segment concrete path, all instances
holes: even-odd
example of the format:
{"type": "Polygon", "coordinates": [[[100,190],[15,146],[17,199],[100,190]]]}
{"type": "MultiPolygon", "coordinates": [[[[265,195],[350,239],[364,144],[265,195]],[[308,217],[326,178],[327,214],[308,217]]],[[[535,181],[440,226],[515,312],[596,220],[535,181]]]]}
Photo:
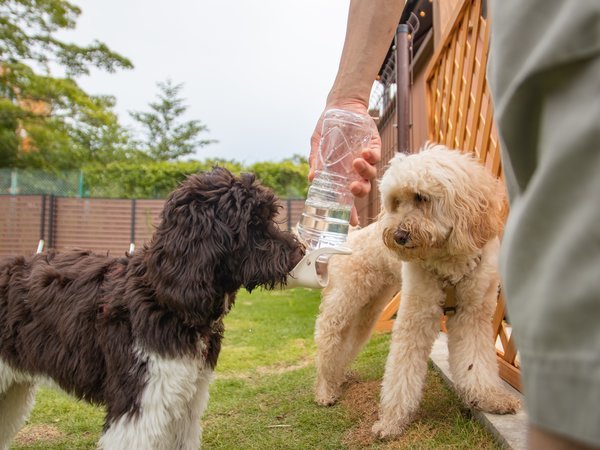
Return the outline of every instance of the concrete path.
{"type": "MultiPolygon", "coordinates": [[[[482,412],[477,410],[473,410],[474,415],[488,430],[494,434],[500,443],[507,448],[517,450],[526,450],[526,429],[527,415],[523,409],[514,415],[498,415],[482,412]]],[[[430,357],[434,365],[451,387],[455,386],[449,369],[448,357],[447,338],[446,333],[440,333],[434,344],[430,357]]],[[[506,387],[520,397],[523,403],[523,396],[511,386],[505,383],[506,387]]]]}

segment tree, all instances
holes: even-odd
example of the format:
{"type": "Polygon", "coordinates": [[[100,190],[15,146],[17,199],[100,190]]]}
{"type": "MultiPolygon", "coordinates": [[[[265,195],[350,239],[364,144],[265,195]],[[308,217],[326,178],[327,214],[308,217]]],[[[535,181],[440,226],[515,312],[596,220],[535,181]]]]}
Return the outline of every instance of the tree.
{"type": "Polygon", "coordinates": [[[218,141],[212,140],[201,140],[197,138],[199,134],[209,129],[198,120],[191,120],[185,121],[183,118],[188,108],[184,103],[183,99],[179,97],[183,84],[175,84],[169,79],[164,82],[156,83],[159,89],[158,100],[149,104],[151,112],[130,112],[131,117],[141,125],[144,135],[144,139],[138,142],[140,148],[152,158],[159,161],[165,161],[174,160],[180,157],[194,153],[196,149],[218,141]]]}
{"type": "Polygon", "coordinates": [[[133,67],[128,59],[112,51],[104,44],[97,41],[87,46],[81,46],[58,39],[56,35],[59,31],[74,28],[81,9],[65,0],[3,0],[0,4],[0,166],[32,166],[56,170],[78,166],[85,160],[97,157],[106,147],[101,142],[112,141],[111,135],[125,137],[116,116],[112,111],[114,98],[89,95],[80,88],[75,80],[77,76],[88,74],[92,67],[110,72],[133,67]],[[52,70],[63,72],[61,77],[53,77],[52,70]]]}

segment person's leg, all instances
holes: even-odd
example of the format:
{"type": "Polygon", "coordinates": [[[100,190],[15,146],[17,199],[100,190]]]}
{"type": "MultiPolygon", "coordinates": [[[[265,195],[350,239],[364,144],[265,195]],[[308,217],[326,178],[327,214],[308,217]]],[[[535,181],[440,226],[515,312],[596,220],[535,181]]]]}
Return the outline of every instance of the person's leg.
{"type": "Polygon", "coordinates": [[[551,432],[542,429],[531,425],[528,428],[528,447],[532,450],[592,450],[598,448],[583,444],[579,442],[551,432]]]}
{"type": "Polygon", "coordinates": [[[503,144],[503,167],[511,198],[511,209],[504,233],[501,254],[501,269],[510,319],[521,358],[525,400],[533,430],[530,448],[538,448],[539,438],[552,439],[554,434],[586,444],[600,446],[600,284],[598,276],[600,263],[600,85],[600,2],[592,0],[491,0],[492,30],[489,75],[494,100],[496,120],[503,144]]]}

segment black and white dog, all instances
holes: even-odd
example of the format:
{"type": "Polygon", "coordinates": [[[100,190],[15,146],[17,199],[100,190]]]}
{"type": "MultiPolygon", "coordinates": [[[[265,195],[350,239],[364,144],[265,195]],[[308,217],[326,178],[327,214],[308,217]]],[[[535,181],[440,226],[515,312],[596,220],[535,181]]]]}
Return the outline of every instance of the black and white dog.
{"type": "Polygon", "coordinates": [[[274,193],[256,183],[253,175],[245,174],[238,178],[221,167],[209,172],[190,176],[169,196],[162,213],[162,219],[150,243],[133,255],[125,257],[102,256],[83,251],[53,252],[27,257],[12,257],[0,261],[0,449],[5,449],[26,419],[34,403],[36,385],[41,381],[50,381],[81,399],[106,406],[106,419],[99,446],[106,449],[191,449],[200,447],[201,431],[200,418],[208,403],[208,388],[219,353],[224,329],[222,320],[233,304],[236,292],[243,286],[249,291],[258,286],[273,288],[284,283],[288,273],[303,257],[303,250],[291,233],[281,232],[274,220],[279,207],[274,193]]]}

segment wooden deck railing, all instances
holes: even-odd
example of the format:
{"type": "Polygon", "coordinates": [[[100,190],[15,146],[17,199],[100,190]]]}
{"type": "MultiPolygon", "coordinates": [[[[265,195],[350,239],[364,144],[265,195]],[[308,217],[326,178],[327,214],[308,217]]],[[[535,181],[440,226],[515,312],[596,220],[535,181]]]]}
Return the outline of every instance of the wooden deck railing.
{"type": "MultiPolygon", "coordinates": [[[[450,27],[445,31],[442,43],[436,51],[429,67],[426,77],[429,114],[429,134],[431,140],[468,152],[473,152],[486,167],[496,176],[503,180],[503,175],[500,157],[500,145],[497,131],[493,116],[493,106],[486,75],[490,34],[488,20],[482,16],[482,0],[464,0],[456,10],[450,27]]],[[[521,389],[517,353],[509,326],[505,320],[505,304],[501,291],[493,319],[494,337],[497,343],[499,365],[502,378],[518,389],[521,389]]]]}

